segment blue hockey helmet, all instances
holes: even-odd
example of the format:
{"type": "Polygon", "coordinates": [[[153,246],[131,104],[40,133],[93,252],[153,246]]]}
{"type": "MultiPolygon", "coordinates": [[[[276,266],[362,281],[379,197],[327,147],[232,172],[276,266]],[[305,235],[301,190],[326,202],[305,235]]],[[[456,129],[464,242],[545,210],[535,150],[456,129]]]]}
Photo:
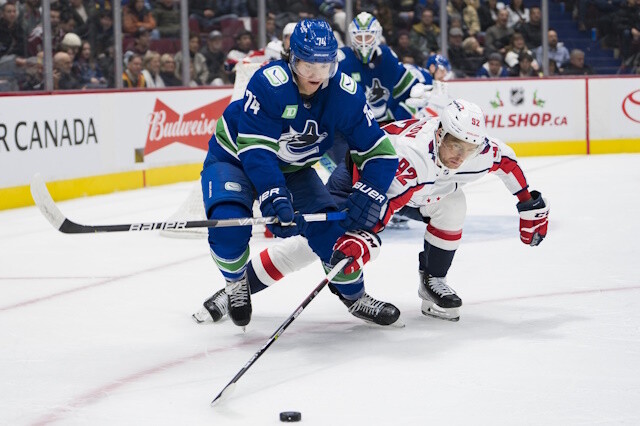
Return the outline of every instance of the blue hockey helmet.
{"type": "Polygon", "coordinates": [[[428,57],[426,64],[426,69],[430,69],[430,65],[435,65],[436,69],[442,68],[448,72],[452,71],[451,70],[451,66],[447,58],[439,54],[434,54],[428,57]]]}
{"type": "Polygon", "coordinates": [[[290,64],[294,72],[306,78],[309,78],[308,74],[309,70],[302,69],[299,62],[303,60],[310,69],[309,64],[321,64],[315,67],[322,71],[322,77],[329,78],[336,74],[338,66],[338,55],[337,57],[338,44],[331,27],[326,21],[318,19],[304,19],[297,23],[290,39],[290,64]]]}

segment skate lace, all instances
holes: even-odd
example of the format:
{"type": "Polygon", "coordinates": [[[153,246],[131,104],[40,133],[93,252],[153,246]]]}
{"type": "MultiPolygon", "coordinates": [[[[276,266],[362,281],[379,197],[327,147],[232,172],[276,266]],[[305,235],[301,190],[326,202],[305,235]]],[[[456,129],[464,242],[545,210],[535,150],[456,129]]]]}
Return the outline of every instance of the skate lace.
{"type": "MultiPolygon", "coordinates": [[[[226,291],[229,297],[229,302],[232,307],[236,308],[245,306],[248,296],[248,287],[243,280],[241,280],[233,283],[227,282],[227,286],[226,291]]],[[[213,302],[217,304],[216,301],[213,302]]]]}
{"type": "Polygon", "coordinates": [[[386,302],[379,301],[371,297],[367,293],[359,299],[349,308],[349,312],[360,311],[373,316],[377,316],[385,303],[386,302]]]}
{"type": "Polygon", "coordinates": [[[215,298],[213,302],[214,304],[219,310],[222,314],[223,315],[227,314],[228,310],[228,300],[226,292],[220,292],[219,296],[215,298]]]}
{"type": "Polygon", "coordinates": [[[436,293],[441,296],[455,295],[456,294],[446,283],[446,277],[429,277],[428,282],[429,287],[436,293]]]}

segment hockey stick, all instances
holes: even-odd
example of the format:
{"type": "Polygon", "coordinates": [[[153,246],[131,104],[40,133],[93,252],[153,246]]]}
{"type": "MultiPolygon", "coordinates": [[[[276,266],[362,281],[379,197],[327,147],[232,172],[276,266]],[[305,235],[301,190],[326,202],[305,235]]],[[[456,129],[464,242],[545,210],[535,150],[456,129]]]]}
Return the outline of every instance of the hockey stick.
{"type": "Polygon", "coordinates": [[[258,359],[280,336],[318,294],[328,282],[332,280],[346,265],[352,261],[350,257],[342,260],[337,264],[333,268],[327,275],[302,302],[296,309],[271,336],[265,343],[251,358],[233,378],[211,402],[212,406],[219,404],[222,400],[227,398],[232,393],[236,383],[258,359]]]}
{"type": "MultiPolygon", "coordinates": [[[[43,215],[59,232],[70,234],[114,232],[143,231],[214,227],[226,227],[274,224],[279,222],[277,217],[272,217],[221,219],[189,221],[178,221],[131,223],[114,225],[82,225],[68,219],[59,209],[52,198],[41,175],[37,173],[32,179],[30,186],[32,197],[43,215]]],[[[327,213],[305,214],[301,216],[308,222],[344,220],[346,217],[346,212],[331,212],[327,213]]]]}

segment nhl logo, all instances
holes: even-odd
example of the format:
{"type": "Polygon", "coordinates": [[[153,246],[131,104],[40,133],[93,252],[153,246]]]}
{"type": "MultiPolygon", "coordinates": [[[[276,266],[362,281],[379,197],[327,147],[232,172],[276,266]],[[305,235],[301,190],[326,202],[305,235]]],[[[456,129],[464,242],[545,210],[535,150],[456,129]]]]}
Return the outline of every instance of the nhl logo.
{"type": "Polygon", "coordinates": [[[518,88],[511,88],[510,100],[512,104],[512,105],[517,106],[524,104],[524,88],[520,87],[518,88]]]}

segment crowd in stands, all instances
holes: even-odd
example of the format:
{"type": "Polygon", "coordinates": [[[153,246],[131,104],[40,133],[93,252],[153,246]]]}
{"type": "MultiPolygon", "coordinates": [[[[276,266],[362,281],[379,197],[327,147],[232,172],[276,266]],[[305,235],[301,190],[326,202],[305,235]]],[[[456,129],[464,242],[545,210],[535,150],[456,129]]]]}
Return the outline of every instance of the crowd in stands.
{"type": "MultiPolygon", "coordinates": [[[[123,76],[115,76],[113,20],[110,0],[51,0],[50,5],[54,78],[54,90],[75,90],[115,87],[116,79],[121,79],[125,88],[150,88],[182,86],[180,39],[180,9],[178,0],[122,0],[123,76]]],[[[449,0],[447,6],[448,28],[448,56],[456,78],[495,77],[536,77],[542,74],[542,16],[538,1],[509,0],[508,5],[497,0],[449,0]]],[[[189,86],[233,84],[235,64],[247,57],[255,57],[256,61],[275,56],[256,51],[257,0],[189,0],[189,53],[191,65],[189,86]]],[[[43,90],[43,41],[42,0],[0,0],[0,92],[43,90]]],[[[429,55],[440,52],[439,0],[354,0],[353,17],[362,10],[374,14],[383,26],[384,42],[392,48],[401,62],[423,66],[429,55]]],[[[578,29],[596,28],[601,42],[608,48],[616,49],[622,61],[621,73],[640,73],[640,0],[566,0],[565,5],[572,12],[578,29]]],[[[285,26],[306,17],[324,17],[331,23],[339,40],[344,43],[347,24],[343,0],[267,0],[267,42],[280,42],[285,26]]],[[[594,73],[583,51],[564,47],[555,29],[548,31],[550,75],[584,75],[594,73]]]]}

